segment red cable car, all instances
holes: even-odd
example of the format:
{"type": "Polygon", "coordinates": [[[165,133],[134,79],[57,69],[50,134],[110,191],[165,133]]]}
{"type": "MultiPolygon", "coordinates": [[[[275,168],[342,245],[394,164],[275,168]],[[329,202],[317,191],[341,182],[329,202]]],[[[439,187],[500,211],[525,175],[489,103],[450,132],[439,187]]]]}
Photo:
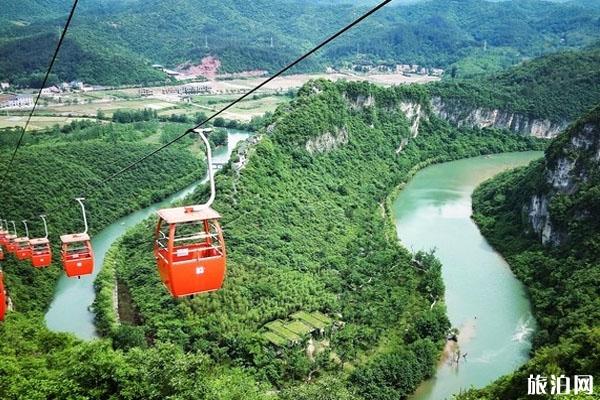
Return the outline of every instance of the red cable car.
{"type": "Polygon", "coordinates": [[[16,253],[17,246],[15,241],[18,237],[17,235],[15,223],[14,221],[10,221],[13,226],[13,234],[8,234],[6,237],[6,242],[7,240],[6,247],[8,252],[14,254],[16,253]]]}
{"type": "Polygon", "coordinates": [[[3,321],[4,319],[7,307],[7,299],[6,292],[4,286],[3,273],[0,269],[0,321],[3,321]]]}
{"type": "Polygon", "coordinates": [[[32,251],[29,237],[29,233],[27,223],[24,219],[23,223],[25,227],[26,236],[15,239],[16,247],[15,255],[18,260],[26,260],[31,259],[32,251]]]}
{"type": "Polygon", "coordinates": [[[4,260],[5,258],[4,253],[2,247],[0,247],[0,261],[4,260]]]}
{"type": "Polygon", "coordinates": [[[50,266],[52,261],[52,253],[49,240],[48,239],[48,229],[44,214],[40,216],[44,223],[45,233],[45,237],[41,238],[35,238],[30,240],[30,244],[32,249],[32,254],[31,259],[33,267],[38,268],[42,268],[50,266]]]}
{"type": "Polygon", "coordinates": [[[82,233],[63,235],[60,237],[62,242],[61,255],[64,271],[68,277],[80,277],[84,275],[89,275],[93,273],[94,263],[94,257],[90,238],[87,233],[88,227],[83,198],[77,198],[82,210],[85,231],[82,233]]]}
{"type": "Polygon", "coordinates": [[[226,250],[222,230],[219,223],[220,215],[210,207],[215,197],[215,185],[212,167],[211,148],[204,133],[209,130],[197,130],[199,135],[207,149],[208,176],[211,189],[211,196],[206,204],[192,206],[163,209],[158,211],[159,219],[155,234],[154,251],[160,278],[173,297],[177,298],[219,290],[222,286],[226,271],[226,250]]]}

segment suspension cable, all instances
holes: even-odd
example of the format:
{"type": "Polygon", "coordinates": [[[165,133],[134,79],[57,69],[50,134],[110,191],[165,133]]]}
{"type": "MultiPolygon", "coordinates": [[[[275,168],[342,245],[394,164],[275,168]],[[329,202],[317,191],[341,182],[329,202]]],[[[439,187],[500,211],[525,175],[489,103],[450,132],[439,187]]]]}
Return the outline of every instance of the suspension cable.
{"type": "MultiPolygon", "coordinates": [[[[87,193],[85,197],[89,198],[93,197],[93,193],[97,191],[111,181],[122,174],[130,170],[137,165],[180,140],[187,135],[202,127],[205,124],[245,99],[298,64],[357,25],[370,16],[391,2],[393,0],[385,0],[380,3],[323,41],[306,53],[301,56],[249,91],[233,101],[198,124],[188,129],[180,135],[147,154],[106,178],[100,182],[87,193]]],[[[75,9],[74,7],[68,21],[69,23],[75,9]]],[[[45,212],[46,216],[52,212],[45,212]]],[[[78,0],[75,0],[74,5],[75,6],[78,0]]],[[[79,197],[84,197],[82,193],[79,197]]],[[[88,187],[93,185],[88,184],[88,187]]]]}
{"type": "Polygon", "coordinates": [[[21,131],[21,133],[11,157],[1,181],[0,182],[0,187],[4,184],[13,162],[22,143],[26,131],[29,125],[33,115],[36,109],[43,90],[46,85],[47,81],[65,37],[71,22],[79,0],[74,0],[72,7],[61,34],[48,68],[45,74],[43,81],[35,99],[32,110],[31,110],[24,126],[21,131]]]}

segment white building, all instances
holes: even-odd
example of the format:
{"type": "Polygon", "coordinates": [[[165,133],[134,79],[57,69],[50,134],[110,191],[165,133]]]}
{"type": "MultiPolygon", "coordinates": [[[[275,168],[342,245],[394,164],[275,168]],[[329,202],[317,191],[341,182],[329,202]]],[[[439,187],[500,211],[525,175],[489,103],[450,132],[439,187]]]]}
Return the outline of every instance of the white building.
{"type": "Polygon", "coordinates": [[[62,91],[59,87],[55,86],[50,86],[52,87],[44,88],[41,91],[42,96],[43,95],[47,95],[58,94],[62,92],[62,91]]]}
{"type": "Polygon", "coordinates": [[[6,108],[25,107],[29,107],[33,105],[33,100],[32,96],[28,95],[9,95],[5,96],[0,96],[0,108],[6,108]]]}

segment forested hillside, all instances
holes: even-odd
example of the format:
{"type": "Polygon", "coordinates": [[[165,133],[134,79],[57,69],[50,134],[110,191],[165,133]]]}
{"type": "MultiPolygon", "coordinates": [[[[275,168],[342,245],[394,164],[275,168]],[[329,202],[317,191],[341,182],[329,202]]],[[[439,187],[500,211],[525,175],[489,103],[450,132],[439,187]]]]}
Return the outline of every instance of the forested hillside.
{"type": "MultiPolygon", "coordinates": [[[[107,259],[107,268],[98,282],[100,293],[96,305],[99,329],[110,338],[87,343],[47,331],[38,314],[21,311],[43,309],[53,291],[52,283],[33,274],[57,274],[51,271],[35,271],[9,262],[6,268],[9,290],[15,290],[16,309],[0,327],[0,383],[0,398],[53,398],[194,399],[198,396],[214,399],[319,398],[326,392],[334,398],[361,399],[403,398],[421,381],[431,375],[448,327],[444,311],[439,263],[429,255],[412,255],[398,245],[386,203],[389,192],[427,163],[492,152],[535,148],[535,140],[492,130],[459,130],[429,115],[421,121],[420,134],[406,146],[412,122],[400,109],[406,105],[429,104],[427,92],[420,87],[382,89],[366,84],[336,84],[323,81],[308,84],[290,106],[282,106],[262,133],[263,139],[252,151],[246,168],[238,175],[229,167],[218,177],[219,199],[216,206],[223,214],[230,255],[230,270],[224,291],[180,302],[170,299],[157,278],[150,246],[152,220],[129,233],[107,259]],[[276,320],[290,325],[294,314],[323,325],[325,336],[313,340],[313,351],[306,353],[307,337],[302,335],[286,344],[267,335],[276,320]],[[133,318],[117,325],[110,304],[103,295],[106,285],[112,285],[112,273],[117,273],[120,289],[129,291],[133,318]],[[334,147],[323,147],[321,137],[328,132],[337,138],[334,147]],[[372,106],[363,105],[369,95],[376,100],[372,106]],[[309,376],[314,384],[301,383],[309,376]]],[[[60,136],[55,144],[30,144],[18,164],[42,174],[30,157],[44,160],[60,152],[64,164],[48,165],[43,179],[34,174],[13,191],[30,193],[42,183],[49,187],[39,201],[58,204],[53,195],[65,196],[64,214],[49,215],[52,226],[71,227],[77,210],[68,207],[67,175],[54,173],[79,161],[76,177],[96,184],[98,176],[81,167],[81,160],[88,160],[88,147],[79,141],[84,137],[104,137],[110,143],[144,134],[134,129],[109,135],[105,127],[92,126],[60,136]]],[[[147,200],[137,194],[162,179],[162,172],[186,167],[176,152],[160,155],[160,161],[132,171],[135,186],[125,177],[101,199],[89,201],[95,229],[127,208],[135,208],[147,200]],[[135,193],[125,194],[128,187],[136,187],[135,193]],[[110,199],[132,199],[125,203],[110,199]]],[[[130,153],[145,145],[109,144],[93,138],[94,152],[108,150],[105,159],[120,160],[122,146],[130,153]]],[[[92,169],[107,173],[121,162],[98,163],[92,169]]],[[[207,194],[201,189],[192,200],[198,201],[207,194]]],[[[26,211],[8,210],[17,219],[26,211]]],[[[152,129],[149,122],[137,126],[152,129]]],[[[27,213],[35,206],[26,202],[27,213]]]]}
{"type": "Polygon", "coordinates": [[[600,45],[596,44],[584,50],[560,52],[531,60],[502,72],[477,78],[447,81],[432,85],[432,92],[446,101],[456,102],[467,108],[482,107],[544,118],[554,121],[573,121],[592,107],[600,102],[600,45]]]}
{"type": "MultiPolygon", "coordinates": [[[[94,83],[108,84],[153,82],[161,77],[148,66],[156,62],[173,67],[186,62],[197,63],[205,56],[212,55],[221,59],[223,72],[259,69],[274,71],[341,27],[365,9],[366,5],[264,0],[250,2],[238,0],[228,2],[187,0],[173,2],[131,0],[127,2],[104,1],[82,4],[76,15],[69,36],[71,44],[63,49],[56,71],[59,80],[81,79],[94,83]],[[119,72],[112,65],[120,59],[119,72]],[[81,58],[82,64],[70,62],[81,58]]],[[[360,62],[417,64],[447,68],[456,65],[458,73],[467,74],[471,71],[491,71],[508,66],[523,59],[554,51],[584,46],[599,38],[598,27],[599,10],[588,9],[572,4],[555,4],[544,1],[515,1],[495,3],[481,0],[460,1],[435,0],[408,5],[390,5],[341,38],[309,62],[301,65],[299,70],[317,70],[326,66],[360,62]]],[[[10,0],[6,17],[0,17],[0,50],[12,56],[0,63],[0,78],[18,83],[27,83],[24,78],[45,68],[51,53],[51,37],[55,39],[68,11],[68,2],[60,0],[45,2],[41,8],[27,0],[25,6],[10,0]]]]}
{"type": "MultiPolygon", "coordinates": [[[[99,325],[115,346],[124,350],[173,342],[187,351],[204,354],[214,363],[242,369],[249,382],[280,389],[279,398],[320,398],[325,392],[333,398],[374,399],[403,398],[413,391],[420,381],[431,375],[448,326],[441,297],[443,289],[438,262],[424,253],[415,257],[399,246],[391,223],[387,199],[390,192],[419,168],[429,163],[491,152],[535,148],[535,140],[492,130],[458,130],[428,114],[421,122],[419,135],[398,153],[412,135],[409,127],[414,123],[400,109],[420,104],[427,109],[429,98],[421,87],[382,89],[366,84],[337,84],[321,81],[306,85],[292,105],[279,108],[260,142],[252,151],[248,165],[239,174],[228,167],[218,179],[219,195],[215,207],[222,213],[229,250],[229,274],[223,291],[181,302],[171,300],[156,275],[149,241],[155,221],[149,221],[128,234],[113,251],[99,282],[99,325]],[[316,312],[330,320],[324,337],[297,333],[297,339],[272,338],[278,326],[290,326],[298,314],[311,315],[316,312]],[[126,289],[130,313],[119,325],[110,302],[115,275],[121,295],[126,289]],[[308,376],[315,384],[301,384],[308,376]],[[372,98],[371,106],[364,105],[367,98],[372,98]]],[[[207,191],[198,191],[191,200],[199,203],[207,191]]]]}
{"type": "Polygon", "coordinates": [[[529,374],[556,375],[593,375],[596,381],[600,376],[600,262],[600,168],[598,156],[600,149],[600,107],[596,107],[557,138],[546,151],[545,159],[521,169],[503,174],[482,185],[474,195],[474,217],[486,237],[505,257],[516,274],[528,287],[539,328],[535,338],[535,351],[532,359],[517,371],[484,390],[473,392],[461,398],[478,399],[523,398],[524,384],[529,374]]]}

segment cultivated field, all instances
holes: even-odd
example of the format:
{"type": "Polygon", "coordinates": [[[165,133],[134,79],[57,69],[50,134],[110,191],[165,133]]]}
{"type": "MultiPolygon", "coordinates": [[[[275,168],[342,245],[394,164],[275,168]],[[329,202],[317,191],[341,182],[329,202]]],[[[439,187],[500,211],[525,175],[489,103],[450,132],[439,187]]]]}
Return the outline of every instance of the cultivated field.
{"type": "MultiPolygon", "coordinates": [[[[148,96],[141,96],[141,88],[128,88],[86,92],[61,93],[50,96],[43,96],[30,126],[32,130],[45,128],[57,124],[61,126],[69,123],[74,119],[85,117],[94,119],[100,110],[109,119],[116,110],[134,110],[147,108],[155,110],[161,115],[181,114],[192,115],[198,112],[209,114],[218,110],[267,79],[254,77],[225,80],[214,80],[200,83],[210,88],[211,94],[186,95],[166,92],[162,89],[173,89],[174,85],[146,88],[153,93],[148,96]]],[[[223,118],[247,122],[253,118],[275,110],[279,105],[291,99],[285,95],[288,91],[297,89],[310,80],[319,79],[359,81],[367,81],[384,86],[403,84],[426,83],[440,79],[436,77],[423,75],[385,74],[364,74],[339,73],[301,74],[280,77],[269,83],[254,95],[223,113],[223,118]]],[[[0,128],[24,125],[26,109],[19,110],[3,110],[0,119],[0,128]]]]}

